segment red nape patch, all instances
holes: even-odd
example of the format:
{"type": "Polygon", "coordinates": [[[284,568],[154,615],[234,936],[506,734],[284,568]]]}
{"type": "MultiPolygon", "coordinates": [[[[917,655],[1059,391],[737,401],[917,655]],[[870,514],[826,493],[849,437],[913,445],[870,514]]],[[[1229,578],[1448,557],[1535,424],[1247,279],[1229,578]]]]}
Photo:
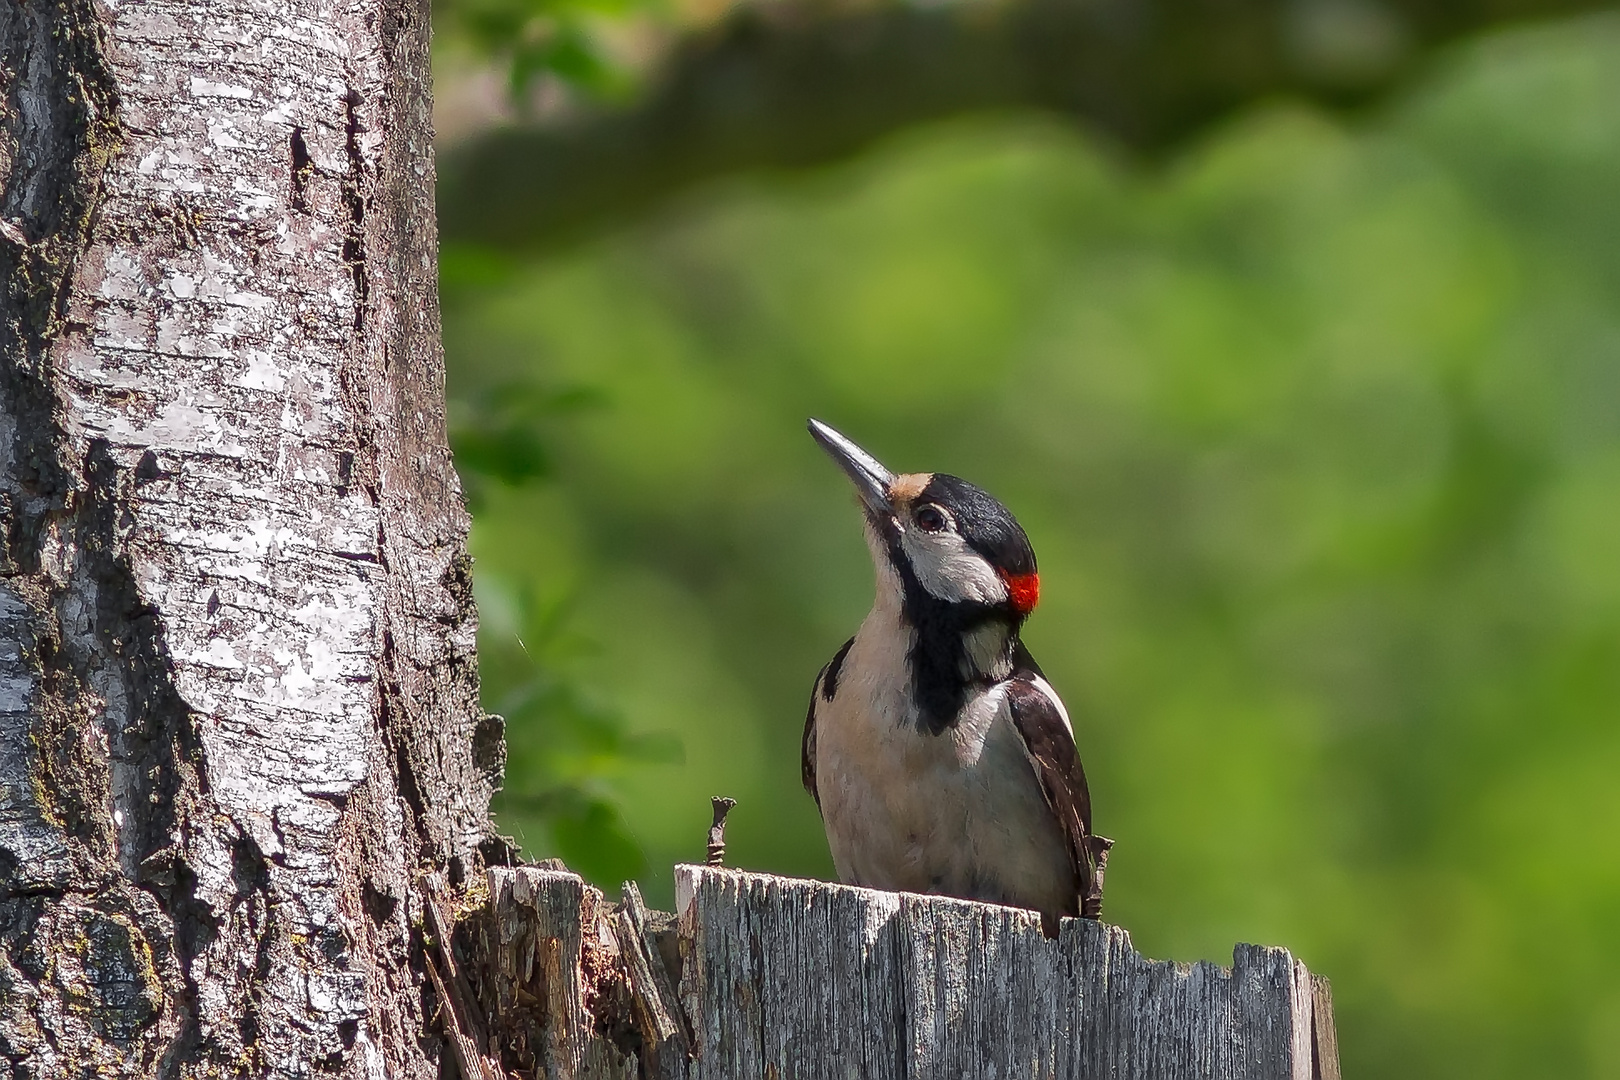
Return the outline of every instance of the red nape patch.
{"type": "Polygon", "coordinates": [[[1037,606],[1039,599],[1039,578],[1036,572],[1022,575],[1002,575],[1008,589],[1010,602],[1022,614],[1027,614],[1037,606]]]}

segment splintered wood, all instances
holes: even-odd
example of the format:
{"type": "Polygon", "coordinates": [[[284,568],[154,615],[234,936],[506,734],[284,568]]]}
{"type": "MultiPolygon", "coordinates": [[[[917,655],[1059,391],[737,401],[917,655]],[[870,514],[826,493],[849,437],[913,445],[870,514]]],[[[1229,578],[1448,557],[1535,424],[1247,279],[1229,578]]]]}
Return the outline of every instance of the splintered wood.
{"type": "Polygon", "coordinates": [[[571,872],[503,867],[491,871],[491,954],[483,999],[504,1035],[525,1029],[526,1060],[506,1059],[508,1068],[545,1077],[640,1077],[703,1080],[1047,1078],[1054,1080],[1340,1080],[1328,984],[1283,949],[1238,945],[1233,967],[1148,961],[1135,952],[1124,929],[1084,920],[1065,920],[1056,940],[1044,937],[1037,913],[940,897],[890,893],[700,866],[676,867],[678,916],[666,929],[632,889],[618,910],[571,872]]]}

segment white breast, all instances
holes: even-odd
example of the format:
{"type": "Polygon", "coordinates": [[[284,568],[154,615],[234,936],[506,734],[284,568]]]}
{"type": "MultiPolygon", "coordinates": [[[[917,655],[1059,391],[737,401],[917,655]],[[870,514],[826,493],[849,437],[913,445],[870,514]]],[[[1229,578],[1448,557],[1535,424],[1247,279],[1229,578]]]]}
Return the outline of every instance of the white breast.
{"type": "Polygon", "coordinates": [[[910,632],[891,605],[880,604],[867,617],[841,667],[833,701],[817,700],[817,788],[834,863],[843,882],[882,889],[942,893],[1057,912],[1073,904],[1074,885],[1065,840],[1047,805],[1007,711],[1004,685],[992,686],[969,699],[956,725],[935,736],[920,725],[908,693],[910,632]]]}

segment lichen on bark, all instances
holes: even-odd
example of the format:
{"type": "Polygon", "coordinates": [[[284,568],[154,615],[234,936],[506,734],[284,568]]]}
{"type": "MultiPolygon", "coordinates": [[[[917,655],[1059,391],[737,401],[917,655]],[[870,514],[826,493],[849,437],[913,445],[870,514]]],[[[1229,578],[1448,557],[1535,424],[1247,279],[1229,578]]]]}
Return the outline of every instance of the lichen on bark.
{"type": "Polygon", "coordinates": [[[0,10],[4,111],[0,128],[0,280],[7,292],[0,337],[0,1052],[16,1075],[436,1075],[438,1043],[422,1012],[418,875],[431,866],[458,878],[476,869],[504,754],[478,706],[463,507],[445,443],[435,275],[425,4],[372,0],[263,6],[203,0],[108,4],[74,0],[0,10]]]}

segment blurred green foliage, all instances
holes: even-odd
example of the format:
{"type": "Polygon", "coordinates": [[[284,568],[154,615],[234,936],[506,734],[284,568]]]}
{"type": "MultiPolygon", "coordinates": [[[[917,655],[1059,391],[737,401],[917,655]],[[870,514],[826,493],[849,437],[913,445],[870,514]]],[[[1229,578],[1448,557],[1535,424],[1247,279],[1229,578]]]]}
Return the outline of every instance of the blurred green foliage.
{"type": "Polygon", "coordinates": [[[591,644],[569,630],[570,596],[540,600],[531,582],[520,582],[509,592],[479,591],[486,629],[479,653],[487,706],[522,734],[510,740],[507,783],[497,798],[497,815],[502,822],[538,823],[536,836],[523,836],[529,848],[558,856],[596,881],[616,883],[646,875],[650,868],[642,851],[630,834],[609,785],[636,763],[680,763],[680,743],[667,735],[630,732],[620,713],[582,689],[567,673],[571,658],[593,650],[591,644]]]}
{"type": "Polygon", "coordinates": [[[520,0],[489,0],[483,3],[435,4],[435,23],[457,32],[476,50],[494,55],[503,61],[510,94],[519,101],[538,77],[551,70],[589,86],[604,80],[610,68],[598,48],[593,47],[577,13],[570,5],[520,0]]]}
{"type": "Polygon", "coordinates": [[[513,487],[548,477],[552,465],[540,432],[549,419],[602,402],[601,392],[586,385],[559,391],[546,391],[520,378],[479,389],[449,401],[449,435],[470,508],[476,512],[482,508],[486,485],[493,480],[513,487]]]}
{"type": "Polygon", "coordinates": [[[728,838],[732,863],[793,874],[832,873],[814,806],[798,787],[799,737],[811,678],[866,611],[871,583],[850,491],[802,430],[808,414],[832,421],[897,468],[950,470],[989,487],[1020,515],[1040,555],[1045,599],[1026,636],[1073,712],[1102,830],[1116,838],[1107,910],[1150,956],[1227,960],[1234,940],[1285,943],[1334,980],[1346,1076],[1620,1078],[1620,108],[1620,26],[1602,21],[1496,38],[1452,55],[1403,100],[1352,130],[1282,105],[1245,116],[1157,173],[1127,170],[1077,133],[1023,117],[992,118],[915,133],[848,167],[788,181],[737,183],[573,251],[492,272],[476,252],[446,252],[445,329],[462,462],[481,471],[474,530],[487,704],[508,717],[511,760],[498,815],[534,855],[560,854],[605,884],[641,872],[649,898],[669,903],[671,861],[700,859],[711,793],[738,797],[728,838]],[[559,407],[590,387],[592,408],[559,407]]]}
{"type": "Polygon", "coordinates": [[[641,65],[633,50],[613,47],[631,26],[643,30],[668,25],[675,17],[676,6],[661,0],[433,0],[437,60],[461,51],[498,65],[505,78],[507,95],[522,110],[539,83],[548,77],[587,98],[602,100],[622,100],[638,86],[641,65]]]}

